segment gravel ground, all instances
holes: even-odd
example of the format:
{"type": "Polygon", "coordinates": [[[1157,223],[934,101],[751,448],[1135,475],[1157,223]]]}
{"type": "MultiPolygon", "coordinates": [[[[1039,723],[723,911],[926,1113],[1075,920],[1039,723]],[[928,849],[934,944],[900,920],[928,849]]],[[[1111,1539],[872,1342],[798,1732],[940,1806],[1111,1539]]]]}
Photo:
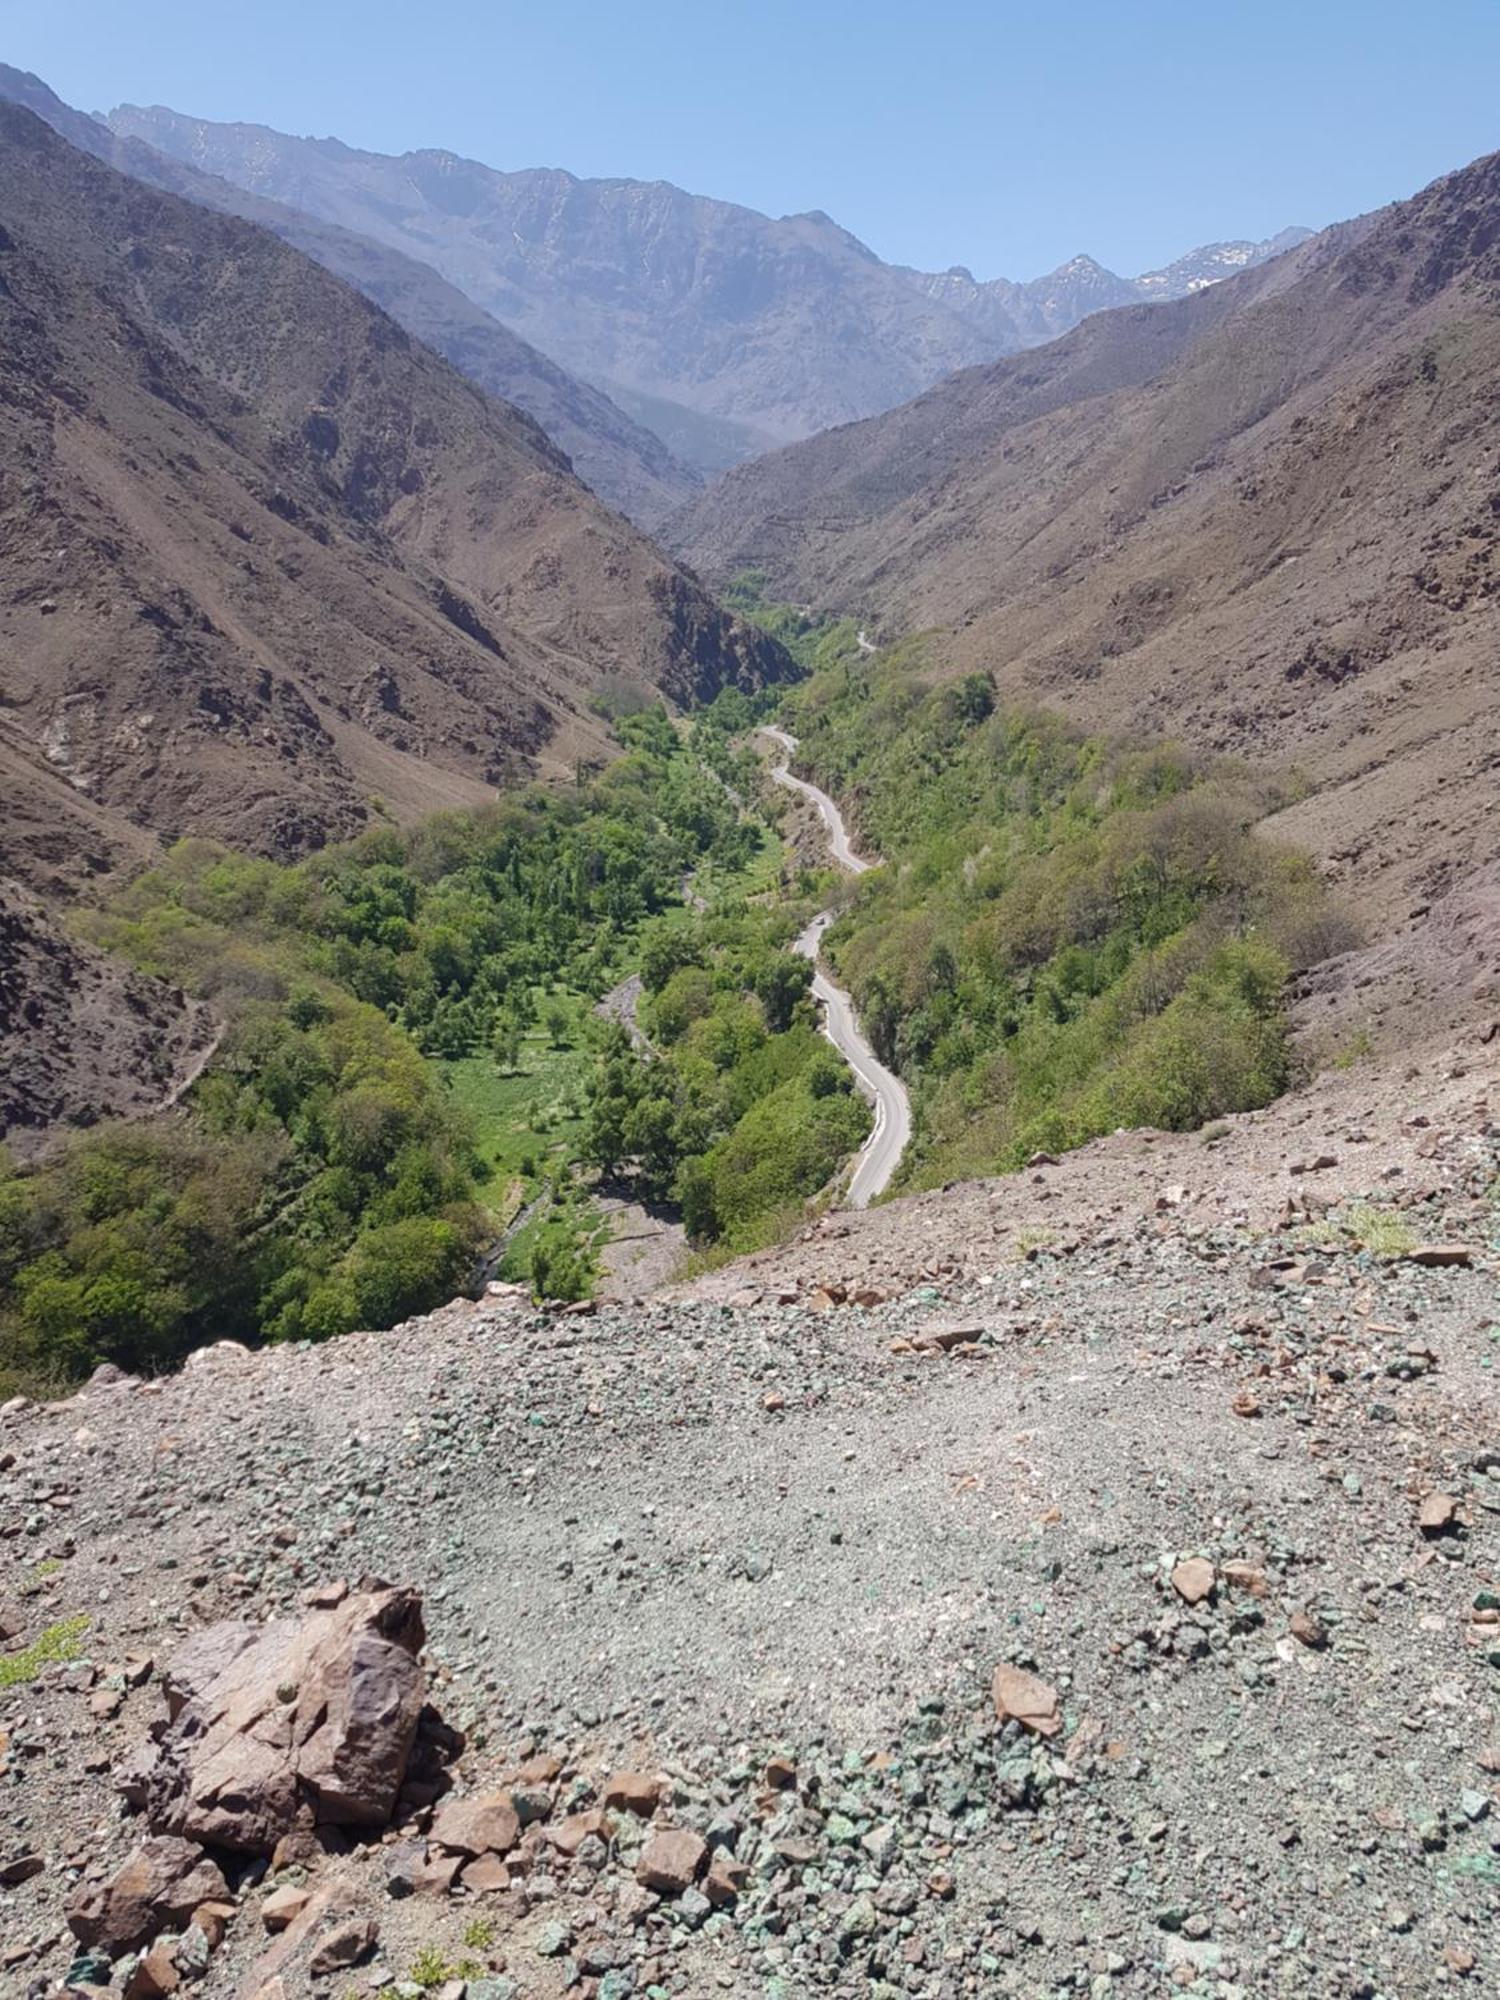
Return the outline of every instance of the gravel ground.
{"type": "MultiPolygon", "coordinates": [[[[284,1993],[407,1991],[424,1944],[453,1958],[477,1910],[494,1931],[465,1977],[470,2000],[587,1994],[1134,1994],[1416,1996],[1499,1982],[1500,1423],[1493,1206],[1500,1142],[1473,1076],[1431,1078],[1432,1122],[1393,1095],[1363,1142],[1327,1141],[1366,1164],[1287,1176],[1269,1225],[1171,1186],[1080,1213],[1028,1256],[978,1235],[876,1304],[832,1302],[875,1263],[874,1238],[815,1237],[700,1296],[545,1315],[503,1297],[315,1350],[210,1350],[172,1381],[94,1387],[65,1405],[0,1413],[0,1524],[16,1646],[66,1618],[88,1617],[66,1660],[0,1695],[7,1862],[34,1851],[46,1867],[0,1895],[0,1989],[48,1991],[72,1956],[60,1913],[78,1873],[120,1858],[134,1840],[108,1776],[158,1710],[154,1682],[127,1689],[120,1665],[212,1617],[295,1604],[310,1583],[373,1571],[425,1590],[439,1708],[470,1740],[457,1780],[476,1787],[533,1750],[562,1758],[557,1805],[588,1803],[619,1764],[669,1773],[668,1816],[734,1848],[748,1876],[732,1910],[648,1895],[633,1881],[636,1826],[481,1905],[387,1895],[381,1847],[328,1863],[328,1885],[382,1922],[378,1956],[328,1987],[286,1970],[284,1993]],[[1361,1248],[1357,1194],[1403,1209],[1414,1235],[1465,1246],[1467,1263],[1438,1267],[1361,1248]],[[998,1663],[1027,1667],[1057,1692],[1062,1731],[1045,1739],[997,1721],[990,1682],[998,1663]]],[[[255,1992],[260,1886],[250,1880],[228,1941],[195,1992],[255,1992]]],[[[910,1204],[859,1221],[910,1234],[910,1204]]]]}

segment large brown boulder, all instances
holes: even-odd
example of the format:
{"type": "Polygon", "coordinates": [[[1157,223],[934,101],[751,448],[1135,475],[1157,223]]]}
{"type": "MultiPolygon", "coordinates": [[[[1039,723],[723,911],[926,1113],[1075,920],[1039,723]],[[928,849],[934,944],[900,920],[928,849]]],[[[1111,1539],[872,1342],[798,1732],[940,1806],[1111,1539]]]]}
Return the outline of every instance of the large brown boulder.
{"type": "Polygon", "coordinates": [[[419,1593],[372,1584],[298,1621],[280,1620],[258,1627],[232,1621],[207,1628],[188,1642],[164,1671],[169,1716],[149,1762],[132,1761],[127,1787],[156,1829],[230,1850],[265,1854],[308,1812],[319,1825],[380,1827],[389,1822],[407,1766],[425,1696],[425,1676],[417,1658],[424,1640],[419,1593]]]}
{"type": "Polygon", "coordinates": [[[67,1909],[68,1923],[79,1943],[87,1949],[100,1948],[112,1957],[146,1944],[166,1925],[183,1926],[201,1904],[228,1896],[227,1884],[218,1866],[188,1841],[159,1834],[146,1840],[105,1884],[81,1887],[67,1909]]]}

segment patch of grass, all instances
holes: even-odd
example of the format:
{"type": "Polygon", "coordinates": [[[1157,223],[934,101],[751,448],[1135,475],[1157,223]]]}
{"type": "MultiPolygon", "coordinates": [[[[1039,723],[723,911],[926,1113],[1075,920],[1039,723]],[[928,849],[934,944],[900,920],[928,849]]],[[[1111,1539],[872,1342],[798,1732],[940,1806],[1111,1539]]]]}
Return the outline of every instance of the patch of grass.
{"type": "Polygon", "coordinates": [[[474,1951],[484,1951],[493,1946],[497,1933],[496,1924],[490,1918],[478,1917],[468,1923],[462,1935],[465,1947],[474,1951]]]}
{"type": "Polygon", "coordinates": [[[1298,1232],[1298,1241],[1307,1246],[1317,1248],[1330,1247],[1338,1241],[1340,1232],[1334,1224],[1324,1219],[1308,1224],[1298,1232]]]}
{"type": "Polygon", "coordinates": [[[447,1089],[469,1119],[483,1173],[477,1192],[487,1207],[504,1212],[513,1181],[526,1181],[526,1198],[535,1193],[536,1168],[542,1163],[569,1165],[576,1157],[581,1133],[584,1087],[593,1063],[590,1024],[592,999],[573,990],[559,990],[539,996],[539,1021],[523,1035],[516,1070],[506,1071],[491,1051],[483,1048],[470,1055],[433,1062],[447,1089]],[[566,1040],[560,1047],[545,1023],[553,1011],[567,1019],[566,1040]]]}
{"type": "Polygon", "coordinates": [[[712,908],[741,898],[749,900],[772,891],[779,887],[785,847],[780,837],[768,827],[756,829],[759,837],[756,851],[745,866],[727,870],[710,858],[696,870],[691,880],[692,891],[712,908]]]}
{"type": "Polygon", "coordinates": [[[1346,1071],[1371,1058],[1376,1050],[1369,1029],[1362,1028],[1354,1032],[1333,1054],[1332,1065],[1335,1069],[1346,1071]]]}
{"type": "Polygon", "coordinates": [[[1396,1211],[1381,1209],[1369,1204],[1357,1204],[1348,1210],[1343,1217],[1343,1228],[1359,1239],[1364,1248],[1377,1257],[1392,1258],[1403,1256],[1415,1248],[1418,1239],[1407,1220],[1396,1211]]]}
{"type": "Polygon", "coordinates": [[[407,1980],[425,1991],[431,1991],[454,1979],[472,1979],[480,1976],[482,1969],[473,1959],[448,1960],[436,1946],[429,1945],[423,1948],[412,1962],[407,1974],[407,1980]]]}
{"type": "Polygon", "coordinates": [[[0,1656],[0,1690],[30,1684],[45,1666],[71,1660],[77,1656],[79,1642],[90,1622],[87,1615],[77,1615],[49,1626],[27,1647],[18,1652],[0,1656]]]}
{"type": "Polygon", "coordinates": [[[1015,1240],[1012,1253],[1016,1261],[1024,1261],[1036,1253],[1051,1246],[1055,1240],[1055,1232],[1047,1226],[1034,1226],[1022,1230],[1015,1240]]]}

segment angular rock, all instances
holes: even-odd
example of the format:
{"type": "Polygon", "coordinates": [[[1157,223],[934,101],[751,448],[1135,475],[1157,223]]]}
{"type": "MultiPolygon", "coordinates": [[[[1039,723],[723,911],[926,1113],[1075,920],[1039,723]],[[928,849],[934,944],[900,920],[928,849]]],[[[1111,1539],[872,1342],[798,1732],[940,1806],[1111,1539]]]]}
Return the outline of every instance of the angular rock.
{"type": "Polygon", "coordinates": [[[437,1811],[432,1822],[431,1839],[441,1846],[469,1856],[488,1854],[505,1855],[514,1848],[520,1837],[520,1821],[510,1794],[500,1790],[492,1794],[448,1800],[437,1811]]]}
{"type": "Polygon", "coordinates": [[[164,2000],[182,1986],[182,1978],[172,1946],[164,1942],[155,1946],[138,1961],[125,1989],[126,2000],[164,2000]]]}
{"type": "Polygon", "coordinates": [[[1436,1492],[1429,1495],[1422,1501],[1418,1514],[1418,1527],[1425,1538],[1434,1539],[1445,1534],[1457,1524],[1458,1502],[1452,1495],[1436,1492]]]}
{"type": "Polygon", "coordinates": [[[995,1670],[992,1683],[992,1695],[997,1717],[1002,1723],[1014,1720],[1031,1733],[1047,1738],[1058,1734],[1063,1726],[1057,1690],[1040,1678],[1021,1668],[1003,1662],[995,1670]]]}
{"type": "Polygon", "coordinates": [[[201,1903],[228,1898],[228,1888],[220,1868],[191,1843],[169,1835],[157,1835],[145,1840],[105,1885],[81,1887],[68,1907],[67,1921],[75,1937],[87,1948],[98,1947],[115,1956],[145,1944],[167,1925],[184,1925],[201,1903]]]}
{"type": "Polygon", "coordinates": [[[626,1810],[648,1819],[655,1811],[666,1789],[665,1780],[658,1775],[632,1771],[617,1771],[606,1781],[601,1794],[604,1805],[609,1808],[626,1810]]]}
{"type": "Polygon", "coordinates": [[[424,1637],[418,1593],[380,1585],[361,1590],[334,1607],[258,1628],[229,1621],[195,1635],[168,1666],[164,1678],[170,1716],[150,1770],[130,1775],[154,1827],[235,1851],[269,1854],[306,1807],[319,1825],[379,1827],[390,1821],[424,1703],[424,1675],[417,1658],[424,1637]]]}
{"type": "Polygon", "coordinates": [[[972,1321],[940,1320],[926,1323],[917,1331],[916,1344],[924,1346],[935,1346],[944,1352],[979,1340],[985,1331],[983,1325],[972,1321]]]}
{"type": "Polygon", "coordinates": [[[1328,1631],[1315,1616],[1304,1608],[1297,1608],[1289,1618],[1289,1630],[1292,1637],[1311,1650],[1323,1650],[1328,1644],[1328,1631]]]}
{"type": "Polygon", "coordinates": [[[316,1978],[359,1964],[374,1951],[379,1935],[379,1927],[374,1919],[354,1919],[341,1924],[323,1938],[309,1960],[309,1972],[316,1978]]]}
{"type": "Polygon", "coordinates": [[[464,1887],[473,1893],[480,1894],[505,1891],[511,1886],[512,1876],[505,1863],[493,1854],[485,1854],[471,1861],[461,1870],[460,1879],[464,1887]]]}
{"type": "Polygon", "coordinates": [[[749,1865],[724,1851],[715,1851],[703,1884],[705,1896],[714,1907],[723,1908],[734,1903],[750,1879],[749,1865]]]}
{"type": "Polygon", "coordinates": [[[641,1852],[636,1869],[636,1877],[644,1886],[666,1896],[679,1896],[694,1883],[707,1858],[707,1844],[699,1834],[687,1828],[665,1828],[653,1833],[641,1852]]]}
{"type": "Polygon", "coordinates": [[[263,1925],[268,1932],[277,1933],[288,1928],[311,1902],[311,1892],[298,1886],[287,1884],[273,1890],[263,1901],[260,1914],[263,1925]]]}
{"type": "Polygon", "coordinates": [[[1242,1560],[1230,1560],[1223,1565],[1222,1574],[1225,1582],[1231,1589],[1244,1591],[1257,1598],[1264,1599],[1269,1595],[1269,1583],[1264,1570],[1252,1563],[1242,1560]]]}
{"type": "Polygon", "coordinates": [[[569,1857],[575,1855],[586,1839],[593,1837],[608,1841],[612,1825],[603,1809],[595,1808],[573,1814],[544,1829],[544,1838],[560,1853],[569,1857]]]}

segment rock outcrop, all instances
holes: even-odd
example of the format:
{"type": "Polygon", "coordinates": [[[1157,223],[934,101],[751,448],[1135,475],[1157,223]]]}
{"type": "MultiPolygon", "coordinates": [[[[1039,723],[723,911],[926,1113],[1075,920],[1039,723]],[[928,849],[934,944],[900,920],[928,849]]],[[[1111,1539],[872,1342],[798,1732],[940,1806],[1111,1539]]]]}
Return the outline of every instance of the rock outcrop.
{"type": "Polygon", "coordinates": [[[278,1620],[261,1627],[229,1621],[206,1628],[188,1642],[163,1675],[169,1713],[147,1767],[131,1771],[127,1794],[142,1804],[154,1829],[239,1853],[267,1854],[305,1818],[322,1827],[378,1828],[389,1822],[397,1801],[425,1699],[425,1676],[417,1658],[424,1640],[420,1598],[412,1591],[375,1584],[299,1621],[278,1620]]]}

